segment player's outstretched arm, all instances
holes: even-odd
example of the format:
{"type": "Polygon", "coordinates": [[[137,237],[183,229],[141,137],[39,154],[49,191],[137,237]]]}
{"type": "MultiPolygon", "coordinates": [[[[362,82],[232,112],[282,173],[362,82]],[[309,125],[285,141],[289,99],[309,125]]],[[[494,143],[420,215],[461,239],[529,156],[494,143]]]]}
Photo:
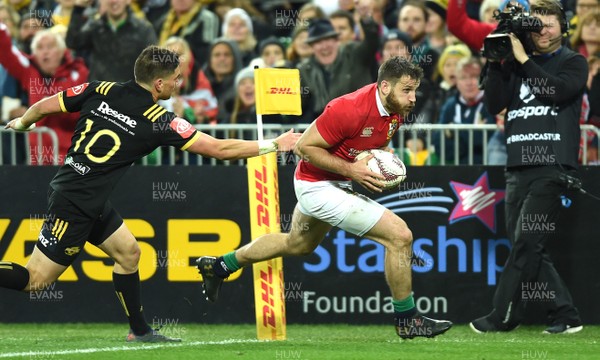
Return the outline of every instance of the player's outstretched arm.
{"type": "Polygon", "coordinates": [[[254,141],[234,139],[218,139],[204,133],[200,133],[200,137],[189,147],[186,150],[192,153],[215,158],[221,160],[232,160],[248,158],[276,151],[291,151],[302,134],[296,132],[292,129],[287,132],[274,139],[258,141],[254,141]]]}
{"type": "Polygon", "coordinates": [[[307,161],[316,166],[322,169],[345,176],[357,182],[368,190],[375,192],[381,192],[384,184],[378,179],[385,179],[382,175],[373,172],[367,167],[367,162],[373,155],[356,162],[350,162],[340,157],[331,154],[327,149],[331,147],[325,140],[319,132],[314,122],[313,122],[298,141],[295,148],[295,153],[300,156],[302,160],[307,161]]]}
{"type": "Polygon", "coordinates": [[[23,116],[12,120],[6,124],[5,129],[12,129],[16,131],[28,131],[34,128],[36,122],[48,115],[62,112],[59,100],[59,95],[57,94],[43,99],[37,102],[33,106],[29,107],[23,116]]]}

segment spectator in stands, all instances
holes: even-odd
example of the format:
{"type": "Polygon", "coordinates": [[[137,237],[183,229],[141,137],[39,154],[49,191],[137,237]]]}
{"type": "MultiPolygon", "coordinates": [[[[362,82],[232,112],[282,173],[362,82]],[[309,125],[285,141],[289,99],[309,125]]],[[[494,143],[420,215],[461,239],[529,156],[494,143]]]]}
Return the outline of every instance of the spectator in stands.
{"type": "MultiPolygon", "coordinates": [[[[29,104],[33,104],[46,97],[87,81],[88,71],[82,59],[73,59],[61,36],[49,30],[44,30],[37,32],[32,41],[33,56],[28,56],[22,53],[18,54],[10,50],[12,46],[10,35],[5,25],[0,24],[0,62],[19,82],[22,88],[29,91],[29,104]]],[[[57,133],[59,144],[59,162],[62,163],[69,147],[79,113],[66,113],[49,116],[39,122],[39,126],[47,126],[57,133]]],[[[33,135],[30,139],[31,151],[31,163],[50,164],[55,153],[48,147],[51,143],[49,136],[42,136],[41,153],[38,148],[37,136],[33,135]]]]}
{"type": "Polygon", "coordinates": [[[211,42],[218,37],[219,27],[219,21],[216,15],[203,6],[202,3],[196,0],[171,0],[171,9],[160,19],[156,25],[159,45],[163,45],[170,36],[179,36],[184,38],[189,44],[195,59],[202,64],[208,57],[211,42]]]}
{"type": "Polygon", "coordinates": [[[291,67],[297,67],[303,61],[310,58],[313,53],[313,48],[305,41],[308,37],[308,27],[301,26],[296,28],[295,28],[292,34],[291,42],[286,51],[287,57],[291,67]]]}
{"type": "Polygon", "coordinates": [[[213,42],[209,51],[208,63],[203,67],[202,71],[208,80],[213,92],[217,99],[219,111],[217,117],[217,122],[222,123],[228,123],[231,115],[225,111],[225,102],[229,99],[233,99],[235,95],[234,81],[237,73],[242,67],[241,58],[236,43],[222,38],[218,38],[213,42]]]}
{"type": "Polygon", "coordinates": [[[240,53],[243,66],[249,65],[251,60],[257,56],[256,45],[257,47],[257,40],[253,33],[253,27],[252,22],[248,14],[243,9],[235,8],[226,13],[222,26],[222,30],[223,38],[236,42],[240,53]]]}
{"type": "Polygon", "coordinates": [[[600,52],[600,12],[589,12],[580,18],[577,29],[574,32],[570,40],[570,45],[573,50],[578,52],[587,58],[600,52]]]}
{"type": "Polygon", "coordinates": [[[19,50],[27,54],[31,54],[31,43],[34,36],[37,32],[41,30],[50,28],[52,25],[52,20],[48,17],[43,17],[41,13],[32,12],[21,16],[19,27],[19,35],[17,39],[17,46],[19,50]]]}
{"type": "MultiPolygon", "coordinates": [[[[249,16],[251,20],[254,35],[259,42],[264,39],[270,36],[273,36],[273,29],[267,24],[267,20],[265,14],[257,9],[253,3],[249,0],[216,0],[211,3],[209,7],[218,17],[221,24],[223,24],[227,12],[235,8],[243,9],[249,16]]],[[[221,37],[225,34],[221,33],[221,37]]]]}
{"type": "Polygon", "coordinates": [[[337,10],[330,15],[329,19],[334,29],[339,35],[340,44],[343,45],[355,40],[355,22],[352,13],[344,10],[337,10]]]}
{"type": "Polygon", "coordinates": [[[52,15],[53,25],[62,25],[68,27],[70,21],[71,15],[74,9],[76,0],[56,0],[57,5],[54,9],[52,15]]]}
{"type": "MultiPolygon", "coordinates": [[[[22,52],[29,55],[31,54],[31,43],[35,34],[39,31],[50,28],[52,22],[50,18],[43,17],[45,13],[43,12],[30,12],[20,18],[18,36],[12,38],[13,44],[16,44],[17,48],[22,52]]],[[[29,98],[28,89],[18,85],[15,98],[21,99],[21,106],[15,107],[9,111],[9,117],[12,118],[22,116],[25,112],[29,103],[29,98]]]]}
{"type": "Polygon", "coordinates": [[[587,122],[596,126],[596,127],[600,127],[600,52],[595,56],[590,56],[588,59],[589,70],[588,79],[586,84],[588,97],[590,105],[588,120],[587,122]]]}
{"type": "MultiPolygon", "coordinates": [[[[456,67],[456,73],[458,94],[448,99],[442,108],[439,123],[444,124],[495,124],[495,117],[489,114],[483,103],[484,92],[478,88],[479,79],[482,68],[481,62],[476,58],[472,57],[459,60],[456,67]]],[[[445,154],[444,158],[446,164],[469,164],[469,154],[472,150],[473,164],[483,164],[483,135],[481,131],[474,131],[472,149],[469,145],[469,135],[467,131],[459,131],[458,140],[455,140],[455,132],[447,129],[440,137],[436,149],[441,157],[441,137],[445,136],[445,154]],[[455,141],[458,141],[458,153],[455,153],[455,141]]]]}
{"type": "Polygon", "coordinates": [[[366,16],[360,20],[365,33],[365,40],[361,42],[351,42],[341,47],[336,33],[328,19],[315,20],[309,27],[307,42],[313,48],[313,55],[306,61],[299,64],[299,68],[302,82],[302,88],[308,90],[308,96],[303,96],[303,115],[299,121],[306,122],[312,122],[324,109],[326,104],[332,99],[356,90],[361,87],[373,82],[370,70],[376,54],[379,40],[378,31],[378,26],[370,17],[366,16]]]}
{"type": "Polygon", "coordinates": [[[576,4],[575,8],[576,14],[570,19],[570,27],[569,34],[572,35],[579,25],[579,21],[585,14],[597,11],[600,9],[600,0],[576,0],[576,4]]]}
{"type": "Polygon", "coordinates": [[[395,56],[399,56],[410,60],[410,52],[412,48],[412,41],[409,35],[396,29],[391,29],[383,38],[382,42],[382,46],[380,60],[379,62],[380,64],[386,61],[390,58],[395,56]]]}
{"type": "Polygon", "coordinates": [[[447,0],[426,0],[425,3],[427,10],[428,17],[425,29],[430,46],[439,53],[443,51],[446,45],[446,34],[447,36],[446,20],[447,0]]]}
{"type": "Polygon", "coordinates": [[[480,6],[479,11],[479,21],[483,23],[493,24],[497,24],[497,20],[494,17],[494,12],[500,8],[501,4],[501,0],[483,0],[480,6]]]}
{"type": "Polygon", "coordinates": [[[300,24],[304,25],[308,25],[311,20],[322,19],[326,19],[327,17],[325,13],[321,7],[313,3],[308,2],[299,9],[298,16],[298,20],[300,24]]]}
{"type": "Polygon", "coordinates": [[[131,0],[99,0],[107,3],[106,12],[100,17],[85,17],[84,12],[91,2],[87,0],[75,0],[75,6],[67,32],[66,43],[69,48],[80,53],[89,53],[90,80],[96,80],[124,82],[132,79],[134,64],[137,57],[148,45],[156,44],[156,35],[152,26],[146,21],[134,16],[128,4],[131,0]]]}
{"type": "Polygon", "coordinates": [[[194,59],[189,45],[186,40],[180,37],[171,37],[166,42],[164,47],[176,53],[180,56],[180,63],[182,79],[180,86],[169,100],[161,100],[159,103],[168,110],[185,119],[192,123],[209,123],[216,120],[218,110],[217,101],[209,81],[201,71],[199,66],[194,59]]]}
{"type": "Polygon", "coordinates": [[[254,66],[265,67],[290,67],[286,60],[285,50],[283,45],[276,37],[270,37],[260,42],[259,47],[259,57],[252,60],[249,66],[250,68],[254,68],[254,66]]]}
{"type": "Polygon", "coordinates": [[[459,60],[463,58],[469,58],[472,54],[468,47],[463,44],[457,44],[446,47],[442,53],[438,62],[435,77],[435,91],[434,89],[437,110],[436,113],[436,121],[439,117],[439,111],[444,103],[451,97],[455,96],[457,94],[456,83],[456,66],[459,60]]]}
{"type": "Polygon", "coordinates": [[[428,17],[427,10],[424,4],[417,0],[406,0],[403,4],[400,10],[398,20],[398,29],[409,34],[413,43],[411,55],[413,63],[417,64],[424,70],[424,79],[432,80],[434,71],[439,55],[431,46],[427,38],[425,30],[428,17]]]}
{"type": "Polygon", "coordinates": [[[235,85],[236,93],[235,98],[228,100],[226,104],[227,113],[231,113],[229,123],[236,124],[256,124],[256,118],[254,76],[254,69],[250,67],[246,67],[238,72],[235,78],[235,85]]]}
{"type": "MultiPolygon", "coordinates": [[[[1,64],[0,66],[0,122],[7,122],[11,119],[22,115],[23,111],[13,112],[14,108],[21,108],[21,102],[20,95],[24,93],[17,81],[1,64]]],[[[11,163],[14,154],[16,164],[21,164],[25,163],[25,151],[24,134],[14,134],[16,143],[15,147],[17,151],[13,154],[11,150],[13,146],[12,141],[12,137],[8,134],[2,134],[2,158],[3,164],[11,163]]],[[[4,23],[7,27],[11,37],[14,46],[18,35],[18,26],[20,19],[20,15],[12,8],[0,2],[0,23],[4,23]]],[[[26,105],[26,98],[24,102],[26,105]]]]}

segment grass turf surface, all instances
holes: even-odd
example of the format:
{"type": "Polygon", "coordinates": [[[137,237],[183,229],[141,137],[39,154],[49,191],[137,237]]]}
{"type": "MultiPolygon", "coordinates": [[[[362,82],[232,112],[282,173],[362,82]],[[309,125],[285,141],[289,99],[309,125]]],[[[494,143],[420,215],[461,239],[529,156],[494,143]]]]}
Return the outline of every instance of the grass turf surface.
{"type": "Polygon", "coordinates": [[[400,340],[395,334],[392,326],[322,325],[287,325],[287,341],[256,342],[254,325],[216,325],[182,324],[163,328],[165,334],[183,338],[184,342],[176,344],[125,344],[126,324],[0,324],[0,358],[33,359],[191,359],[295,359],[303,360],[316,359],[378,359],[461,359],[600,359],[600,326],[585,326],[581,333],[566,335],[543,335],[541,326],[522,326],[510,333],[478,335],[474,333],[465,325],[456,325],[445,334],[433,339],[418,338],[411,340],[400,340]]]}

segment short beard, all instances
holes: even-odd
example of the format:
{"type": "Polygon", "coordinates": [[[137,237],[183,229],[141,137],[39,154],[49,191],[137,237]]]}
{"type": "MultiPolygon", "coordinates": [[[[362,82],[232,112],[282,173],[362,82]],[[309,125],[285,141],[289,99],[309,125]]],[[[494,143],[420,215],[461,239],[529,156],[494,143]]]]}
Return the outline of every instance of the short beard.
{"type": "Polygon", "coordinates": [[[403,106],[396,100],[394,90],[392,89],[389,94],[385,97],[386,103],[386,110],[391,114],[397,114],[402,116],[406,116],[412,109],[412,107],[408,108],[410,107],[403,106]]]}

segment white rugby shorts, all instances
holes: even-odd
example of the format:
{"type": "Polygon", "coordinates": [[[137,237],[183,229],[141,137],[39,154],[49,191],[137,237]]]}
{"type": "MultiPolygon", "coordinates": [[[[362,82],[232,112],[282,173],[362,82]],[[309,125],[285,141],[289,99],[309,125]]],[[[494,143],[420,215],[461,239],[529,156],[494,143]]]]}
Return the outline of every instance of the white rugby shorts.
{"type": "Polygon", "coordinates": [[[360,236],[366,234],[379,220],[385,211],[385,207],[373,200],[363,195],[353,191],[351,182],[347,181],[323,181],[313,182],[296,179],[294,179],[294,184],[296,196],[298,200],[298,210],[304,214],[313,217],[351,233],[360,236]]]}

